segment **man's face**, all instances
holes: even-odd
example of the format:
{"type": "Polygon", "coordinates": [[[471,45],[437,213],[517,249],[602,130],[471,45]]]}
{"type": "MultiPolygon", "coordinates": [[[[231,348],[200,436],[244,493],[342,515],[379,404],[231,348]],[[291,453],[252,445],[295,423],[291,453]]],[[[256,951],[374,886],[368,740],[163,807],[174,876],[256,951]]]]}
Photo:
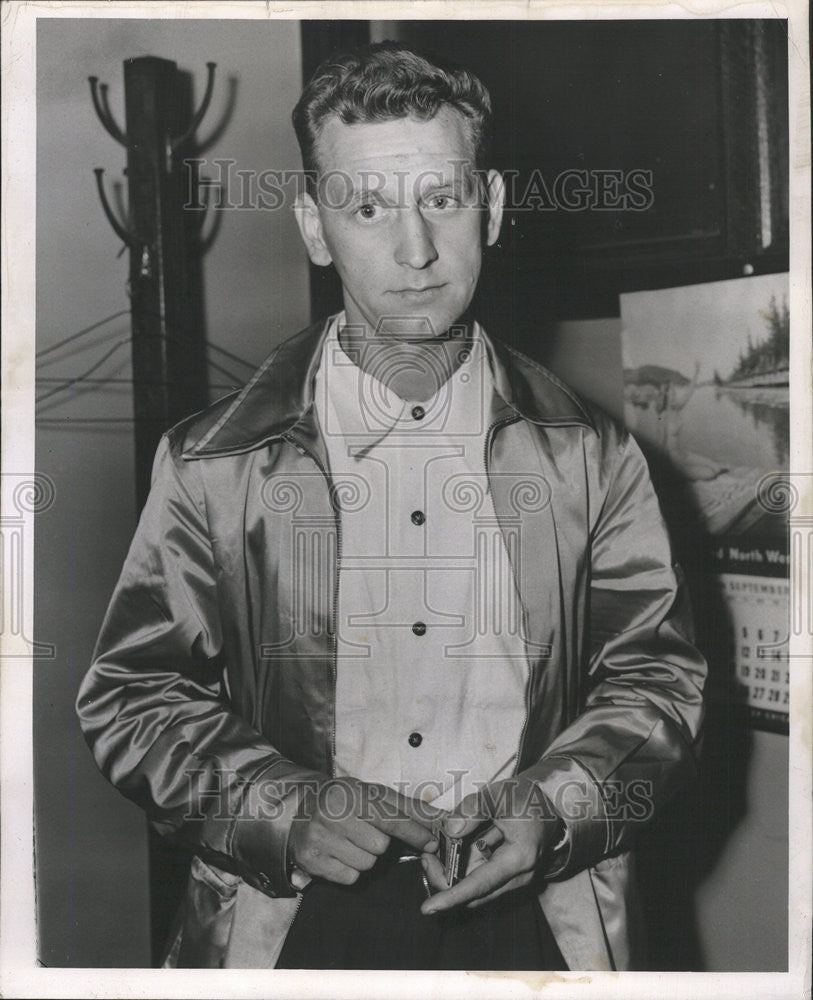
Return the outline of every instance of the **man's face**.
{"type": "Polygon", "coordinates": [[[498,173],[490,172],[485,197],[475,178],[472,143],[462,116],[452,108],[442,108],[433,119],[422,121],[409,118],[376,123],[346,125],[336,115],[325,122],[316,147],[321,172],[318,205],[306,194],[297,207],[297,218],[311,259],[318,265],[334,263],[342,281],[347,322],[377,333],[407,339],[422,339],[442,334],[462,316],[472,299],[480,272],[484,230],[489,245],[497,239],[501,219],[503,187],[498,173]]]}

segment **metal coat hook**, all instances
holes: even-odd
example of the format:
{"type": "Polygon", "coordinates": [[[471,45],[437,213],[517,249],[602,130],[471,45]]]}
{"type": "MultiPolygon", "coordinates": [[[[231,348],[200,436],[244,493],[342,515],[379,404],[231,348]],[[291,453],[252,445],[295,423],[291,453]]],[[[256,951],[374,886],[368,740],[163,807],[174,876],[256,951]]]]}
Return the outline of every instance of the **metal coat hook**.
{"type": "Polygon", "coordinates": [[[107,96],[107,84],[98,85],[98,78],[92,75],[89,80],[93,105],[97,116],[108,133],[118,142],[126,147],[130,144],[126,135],[116,122],[109,107],[107,96]]]}
{"type": "MultiPolygon", "coordinates": [[[[124,227],[129,231],[133,230],[131,215],[124,201],[123,186],[121,181],[115,181],[112,186],[115,210],[124,227]]],[[[125,168],[124,176],[127,172],[125,168]]]]}
{"type": "Polygon", "coordinates": [[[173,137],[169,143],[172,153],[191,136],[193,135],[201,123],[207,111],[212,98],[216,65],[215,61],[206,63],[208,74],[206,88],[202,101],[197,111],[193,116],[187,129],[179,136],[173,137]]]}
{"type": "MultiPolygon", "coordinates": [[[[153,257],[155,220],[149,217],[145,226],[137,221],[144,213],[139,209],[134,222],[130,209],[125,208],[120,185],[114,185],[113,196],[115,208],[108,199],[103,181],[104,168],[94,168],[97,190],[105,216],[118,237],[136,255],[133,264],[138,275],[146,279],[153,278],[155,263],[153,257]]],[[[174,184],[181,166],[174,163],[174,154],[198,129],[211,104],[217,64],[211,61],[206,63],[207,79],[203,97],[182,133],[176,134],[172,115],[161,112],[163,119],[157,122],[159,149],[153,145],[153,167],[157,172],[153,176],[160,198],[166,198],[165,183],[174,184]]],[[[144,185],[144,157],[150,157],[151,140],[148,131],[154,125],[146,125],[142,115],[131,122],[129,109],[126,132],[118,125],[110,109],[107,85],[98,83],[98,77],[92,75],[89,80],[94,109],[105,130],[128,151],[128,169],[131,165],[131,159],[135,158],[138,190],[144,185]],[[147,137],[141,136],[145,126],[148,130],[147,137]]],[[[152,78],[146,93],[154,94],[174,84],[175,63],[154,57],[143,57],[125,62],[125,102],[129,108],[129,97],[140,92],[141,80],[152,78]]],[[[203,233],[205,222],[210,217],[211,198],[207,197],[204,209],[190,233],[196,253],[203,254],[210,248],[219,231],[222,219],[217,212],[207,235],[203,233]]],[[[153,204],[151,195],[146,203],[153,204]]]]}

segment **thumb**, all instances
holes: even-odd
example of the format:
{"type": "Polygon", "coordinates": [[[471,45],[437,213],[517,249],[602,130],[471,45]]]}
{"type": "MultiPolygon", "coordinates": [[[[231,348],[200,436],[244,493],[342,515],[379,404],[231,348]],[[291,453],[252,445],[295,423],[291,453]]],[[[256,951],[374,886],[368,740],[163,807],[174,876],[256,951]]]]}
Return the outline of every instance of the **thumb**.
{"type": "Polygon", "coordinates": [[[451,837],[464,837],[476,830],[488,816],[484,809],[480,797],[477,793],[472,793],[462,799],[459,804],[443,819],[443,828],[446,834],[451,837]]]}
{"type": "Polygon", "coordinates": [[[480,826],[482,821],[473,819],[465,819],[461,817],[449,817],[444,820],[443,824],[444,830],[448,836],[458,838],[466,836],[480,826]]]}

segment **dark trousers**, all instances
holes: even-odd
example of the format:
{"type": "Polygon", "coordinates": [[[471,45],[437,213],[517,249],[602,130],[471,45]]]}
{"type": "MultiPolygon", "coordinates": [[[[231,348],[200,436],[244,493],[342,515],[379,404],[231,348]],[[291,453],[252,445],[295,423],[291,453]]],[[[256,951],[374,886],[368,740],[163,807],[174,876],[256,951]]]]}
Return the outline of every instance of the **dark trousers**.
{"type": "Polygon", "coordinates": [[[428,896],[418,859],[402,862],[380,862],[370,871],[362,874],[352,887],[315,880],[303,893],[302,902],[287,937],[275,968],[423,970],[564,970],[568,969],[540,908],[535,893],[530,889],[511,892],[481,907],[427,916],[420,914],[419,906],[428,896]]]}

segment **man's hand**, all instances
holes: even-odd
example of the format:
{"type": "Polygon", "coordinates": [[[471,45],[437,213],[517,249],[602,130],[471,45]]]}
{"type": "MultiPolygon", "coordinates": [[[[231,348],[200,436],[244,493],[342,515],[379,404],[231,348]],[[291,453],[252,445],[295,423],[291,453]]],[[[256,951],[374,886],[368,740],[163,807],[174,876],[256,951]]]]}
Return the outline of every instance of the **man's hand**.
{"type": "Polygon", "coordinates": [[[475,869],[455,886],[448,889],[439,859],[431,853],[424,853],[422,860],[428,880],[437,893],[421,905],[424,915],[439,912],[464,904],[469,908],[477,907],[509,891],[530,884],[545,850],[560,837],[562,826],[548,799],[531,780],[519,775],[490,785],[464,798],[456,809],[445,818],[443,826],[449,836],[466,837],[491,820],[492,825],[481,836],[480,841],[489,849],[496,847],[489,859],[475,869]]]}
{"type": "Polygon", "coordinates": [[[392,837],[428,857],[437,849],[437,841],[430,825],[443,815],[440,810],[418,800],[406,797],[383,785],[366,783],[354,778],[331,779],[317,788],[309,788],[305,793],[298,815],[291,824],[288,843],[288,858],[300,869],[309,875],[348,885],[355,882],[361,872],[372,868],[377,858],[386,852],[392,837]]]}

